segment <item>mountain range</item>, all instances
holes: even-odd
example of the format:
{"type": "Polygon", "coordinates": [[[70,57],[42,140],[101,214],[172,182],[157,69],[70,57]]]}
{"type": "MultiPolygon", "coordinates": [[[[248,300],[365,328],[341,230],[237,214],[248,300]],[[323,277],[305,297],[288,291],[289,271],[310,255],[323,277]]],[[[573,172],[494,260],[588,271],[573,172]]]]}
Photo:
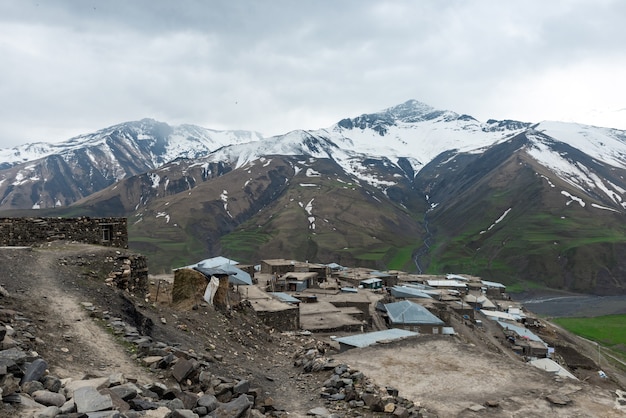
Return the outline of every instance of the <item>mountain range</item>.
{"type": "Polygon", "coordinates": [[[217,131],[191,125],[172,126],[149,119],[124,123],[54,144],[38,143],[0,150],[0,212],[7,216],[128,216],[131,247],[148,255],[152,269],[166,271],[210,256],[223,255],[251,264],[263,258],[283,258],[429,273],[468,273],[522,288],[539,286],[597,294],[626,294],[626,237],[624,233],[626,148],[626,131],[562,122],[479,121],[470,116],[437,109],[414,100],[374,113],[343,119],[328,128],[311,131],[299,130],[268,138],[251,131],[217,131]]]}

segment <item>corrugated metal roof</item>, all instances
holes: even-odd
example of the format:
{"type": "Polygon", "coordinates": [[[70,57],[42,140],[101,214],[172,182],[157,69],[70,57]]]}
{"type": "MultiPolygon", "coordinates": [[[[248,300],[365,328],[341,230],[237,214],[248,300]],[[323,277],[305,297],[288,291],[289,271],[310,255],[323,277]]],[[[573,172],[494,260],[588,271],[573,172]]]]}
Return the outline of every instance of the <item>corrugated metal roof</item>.
{"type": "Polygon", "coordinates": [[[348,336],[344,337],[336,338],[335,341],[348,345],[361,348],[371,345],[384,340],[389,341],[419,335],[418,333],[401,329],[392,328],[387,330],[371,332],[367,333],[348,336]]]}
{"type": "Polygon", "coordinates": [[[397,324],[403,324],[444,325],[443,321],[434,315],[422,306],[413,302],[406,300],[397,302],[384,305],[391,322],[397,324]]]}

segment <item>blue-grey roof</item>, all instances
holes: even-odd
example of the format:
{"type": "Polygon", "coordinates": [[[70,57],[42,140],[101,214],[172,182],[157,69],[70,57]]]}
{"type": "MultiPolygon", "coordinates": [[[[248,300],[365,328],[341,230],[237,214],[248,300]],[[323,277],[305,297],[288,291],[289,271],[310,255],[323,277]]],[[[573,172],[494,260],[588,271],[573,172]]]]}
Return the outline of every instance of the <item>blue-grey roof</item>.
{"type": "Polygon", "coordinates": [[[286,293],[282,292],[267,292],[271,295],[274,296],[284,302],[297,304],[301,302],[300,300],[286,293]]]}
{"type": "Polygon", "coordinates": [[[202,273],[208,277],[215,275],[229,275],[229,283],[237,285],[252,285],[252,280],[250,275],[246,272],[238,268],[231,264],[225,264],[217,267],[207,268],[200,266],[193,267],[194,269],[202,273]]]}
{"type": "Polygon", "coordinates": [[[406,300],[397,302],[384,305],[389,317],[391,323],[398,324],[403,324],[444,325],[443,321],[434,315],[422,306],[413,302],[406,300]]]}
{"type": "Polygon", "coordinates": [[[529,340],[541,342],[545,344],[545,342],[539,337],[524,327],[519,326],[506,322],[501,321],[497,321],[500,326],[504,329],[508,328],[510,330],[514,332],[519,336],[524,338],[528,338],[529,340]]]}
{"type": "Polygon", "coordinates": [[[391,287],[391,293],[394,297],[405,298],[427,298],[432,299],[432,297],[428,294],[423,291],[413,287],[403,286],[396,286],[391,287]]]}
{"type": "Polygon", "coordinates": [[[379,341],[386,340],[386,341],[395,340],[412,336],[420,335],[418,333],[400,329],[393,328],[385,330],[353,335],[344,337],[336,338],[335,341],[348,345],[360,348],[375,344],[379,341]]]}
{"type": "Polygon", "coordinates": [[[333,262],[333,263],[326,264],[326,266],[332,269],[337,270],[344,270],[347,268],[338,264],[333,262]]]}
{"type": "Polygon", "coordinates": [[[236,265],[240,263],[222,256],[217,256],[219,257],[215,257],[202,260],[194,264],[182,267],[179,268],[186,268],[193,269],[196,267],[210,268],[214,268],[225,264],[236,265]]]}

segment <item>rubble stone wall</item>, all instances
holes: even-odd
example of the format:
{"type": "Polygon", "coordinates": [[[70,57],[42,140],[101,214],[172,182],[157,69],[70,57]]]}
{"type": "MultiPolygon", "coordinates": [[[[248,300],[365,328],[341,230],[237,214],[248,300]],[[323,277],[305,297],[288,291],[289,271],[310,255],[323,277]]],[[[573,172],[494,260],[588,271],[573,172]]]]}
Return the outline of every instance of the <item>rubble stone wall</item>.
{"type": "Polygon", "coordinates": [[[100,218],[81,217],[77,218],[0,218],[0,246],[30,246],[57,240],[65,240],[122,248],[128,248],[128,241],[127,222],[126,218],[100,218]]]}
{"type": "Polygon", "coordinates": [[[280,331],[294,331],[300,329],[300,312],[299,307],[294,307],[294,308],[285,310],[275,311],[256,311],[256,313],[263,323],[268,326],[280,331]]]}

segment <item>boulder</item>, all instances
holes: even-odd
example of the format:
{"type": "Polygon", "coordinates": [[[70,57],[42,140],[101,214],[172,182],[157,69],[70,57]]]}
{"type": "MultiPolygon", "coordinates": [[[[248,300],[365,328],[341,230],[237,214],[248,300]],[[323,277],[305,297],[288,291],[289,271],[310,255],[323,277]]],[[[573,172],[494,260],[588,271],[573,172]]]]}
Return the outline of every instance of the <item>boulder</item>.
{"type": "Polygon", "coordinates": [[[61,407],[66,401],[65,396],[61,394],[45,390],[39,390],[32,393],[32,398],[37,402],[43,405],[48,406],[52,406],[61,407]]]}
{"type": "Polygon", "coordinates": [[[248,412],[252,405],[248,399],[248,396],[242,395],[237,398],[227,403],[222,404],[218,406],[218,408],[211,412],[208,416],[219,418],[239,418],[244,417],[247,412],[248,412]]]}
{"type": "Polygon", "coordinates": [[[79,388],[74,391],[74,395],[73,397],[77,407],[77,412],[82,413],[87,413],[108,410],[113,408],[113,402],[110,395],[103,395],[99,393],[97,389],[91,386],[85,386],[79,388]]]}

